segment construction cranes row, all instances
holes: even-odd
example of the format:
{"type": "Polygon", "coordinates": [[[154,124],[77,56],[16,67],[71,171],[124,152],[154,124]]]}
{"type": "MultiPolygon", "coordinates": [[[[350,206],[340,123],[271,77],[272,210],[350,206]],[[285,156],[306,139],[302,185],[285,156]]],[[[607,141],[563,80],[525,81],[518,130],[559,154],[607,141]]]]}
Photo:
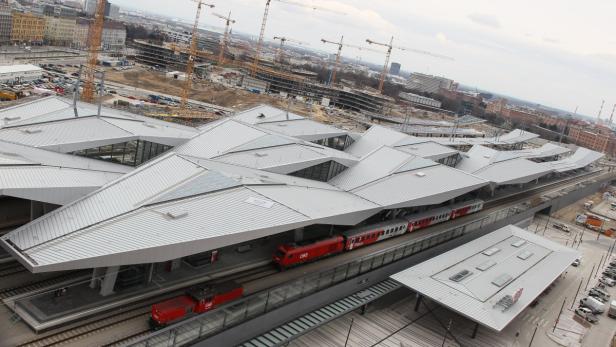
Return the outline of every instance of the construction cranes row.
{"type": "MultiPolygon", "coordinates": [[[[387,44],[368,39],[365,41],[371,45],[386,47],[386,52],[376,49],[343,43],[343,36],[339,42],[321,39],[322,43],[338,45],[335,63],[328,84],[332,85],[336,84],[336,75],[340,68],[341,56],[343,47],[355,48],[361,50],[385,53],[385,63],[380,77],[378,90],[382,93],[384,84],[388,71],[390,57],[393,49],[397,49],[447,59],[451,58],[425,51],[393,46],[393,36],[387,44]]],[[[94,74],[101,42],[104,20],[104,14],[105,0],[99,0],[93,26],[90,32],[90,41],[87,70],[83,96],[83,100],[92,101],[94,93],[94,74]]],[[[186,64],[186,78],[181,92],[180,113],[187,112],[188,99],[192,86],[196,57],[204,57],[203,52],[197,51],[199,21],[204,7],[214,8],[214,4],[208,4],[201,0],[190,0],[197,3],[196,15],[192,28],[190,45],[185,50],[188,56],[186,64]]],[[[308,4],[286,0],[266,0],[259,34],[254,54],[254,59],[250,69],[251,75],[254,76],[258,70],[261,51],[263,47],[266,26],[272,1],[310,9],[314,11],[323,11],[344,14],[336,11],[308,4]]],[[[226,16],[215,13],[213,15],[225,21],[225,30],[220,43],[220,50],[217,60],[219,65],[223,65],[225,53],[229,44],[230,26],[236,22],[231,16],[231,12],[226,16]]],[[[307,43],[284,36],[275,36],[274,40],[280,41],[276,57],[277,62],[282,62],[284,53],[283,49],[286,42],[293,42],[300,45],[306,45],[307,43]]],[[[173,48],[179,51],[181,48],[173,48]]]]}

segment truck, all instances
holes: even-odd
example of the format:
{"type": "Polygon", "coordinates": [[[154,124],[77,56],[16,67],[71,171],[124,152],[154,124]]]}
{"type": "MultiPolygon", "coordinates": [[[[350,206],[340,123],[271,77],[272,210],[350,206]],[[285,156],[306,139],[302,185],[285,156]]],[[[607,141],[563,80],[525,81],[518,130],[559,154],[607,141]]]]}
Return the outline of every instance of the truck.
{"type": "Polygon", "coordinates": [[[603,220],[591,215],[587,215],[586,221],[585,221],[584,225],[589,229],[598,231],[599,230],[603,227],[604,222],[603,220]]]}
{"type": "Polygon", "coordinates": [[[605,310],[605,305],[598,300],[592,297],[586,297],[580,300],[580,306],[586,307],[593,311],[593,313],[598,314],[602,314],[605,310]]]}
{"type": "Polygon", "coordinates": [[[612,318],[616,318],[616,300],[612,300],[610,303],[608,312],[608,316],[612,318]]]}

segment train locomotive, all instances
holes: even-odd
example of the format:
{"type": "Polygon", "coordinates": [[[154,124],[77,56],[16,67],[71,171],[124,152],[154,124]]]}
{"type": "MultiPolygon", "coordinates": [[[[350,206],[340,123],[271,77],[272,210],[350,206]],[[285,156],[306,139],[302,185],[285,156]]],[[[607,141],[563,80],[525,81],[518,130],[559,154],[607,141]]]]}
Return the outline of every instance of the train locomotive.
{"type": "Polygon", "coordinates": [[[209,286],[192,288],[184,295],[173,298],[153,305],[151,310],[150,327],[155,330],[184,319],[188,317],[209,311],[223,304],[240,298],[243,294],[243,287],[232,280],[220,284],[209,286]]]}

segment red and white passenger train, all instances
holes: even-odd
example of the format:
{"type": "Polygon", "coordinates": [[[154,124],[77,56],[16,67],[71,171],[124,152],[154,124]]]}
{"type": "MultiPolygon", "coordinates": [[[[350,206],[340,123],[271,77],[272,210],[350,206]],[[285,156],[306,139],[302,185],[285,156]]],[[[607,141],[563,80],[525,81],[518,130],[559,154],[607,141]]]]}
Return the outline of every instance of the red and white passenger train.
{"type": "MultiPolygon", "coordinates": [[[[279,245],[273,257],[273,261],[282,269],[295,266],[346,251],[348,251],[421,229],[456,218],[480,211],[483,207],[483,200],[472,200],[420,213],[406,216],[388,221],[352,229],[338,235],[304,244],[289,244],[279,245]]],[[[191,315],[200,314],[215,308],[220,305],[237,299],[243,295],[243,288],[234,282],[228,282],[218,286],[199,288],[194,288],[183,295],[165,301],[152,306],[150,325],[154,328],[160,328],[184,319],[191,315]]]]}
{"type": "Polygon", "coordinates": [[[278,247],[273,257],[274,262],[282,269],[306,263],[324,257],[351,250],[421,229],[456,218],[480,211],[483,207],[483,200],[473,200],[403,217],[380,223],[352,229],[332,237],[305,244],[285,244],[278,247]]]}

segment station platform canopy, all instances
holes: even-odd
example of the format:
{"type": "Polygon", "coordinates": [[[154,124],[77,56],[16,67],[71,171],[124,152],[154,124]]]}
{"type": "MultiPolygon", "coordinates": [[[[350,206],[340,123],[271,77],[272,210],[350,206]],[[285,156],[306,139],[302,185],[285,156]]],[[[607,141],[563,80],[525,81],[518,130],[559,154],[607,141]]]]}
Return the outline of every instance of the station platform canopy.
{"type": "Polygon", "coordinates": [[[580,256],[579,252],[512,225],[509,225],[458,247],[452,250],[391,276],[396,281],[442,305],[482,325],[496,331],[501,331],[532,302],[556,279],[580,256]]]}

